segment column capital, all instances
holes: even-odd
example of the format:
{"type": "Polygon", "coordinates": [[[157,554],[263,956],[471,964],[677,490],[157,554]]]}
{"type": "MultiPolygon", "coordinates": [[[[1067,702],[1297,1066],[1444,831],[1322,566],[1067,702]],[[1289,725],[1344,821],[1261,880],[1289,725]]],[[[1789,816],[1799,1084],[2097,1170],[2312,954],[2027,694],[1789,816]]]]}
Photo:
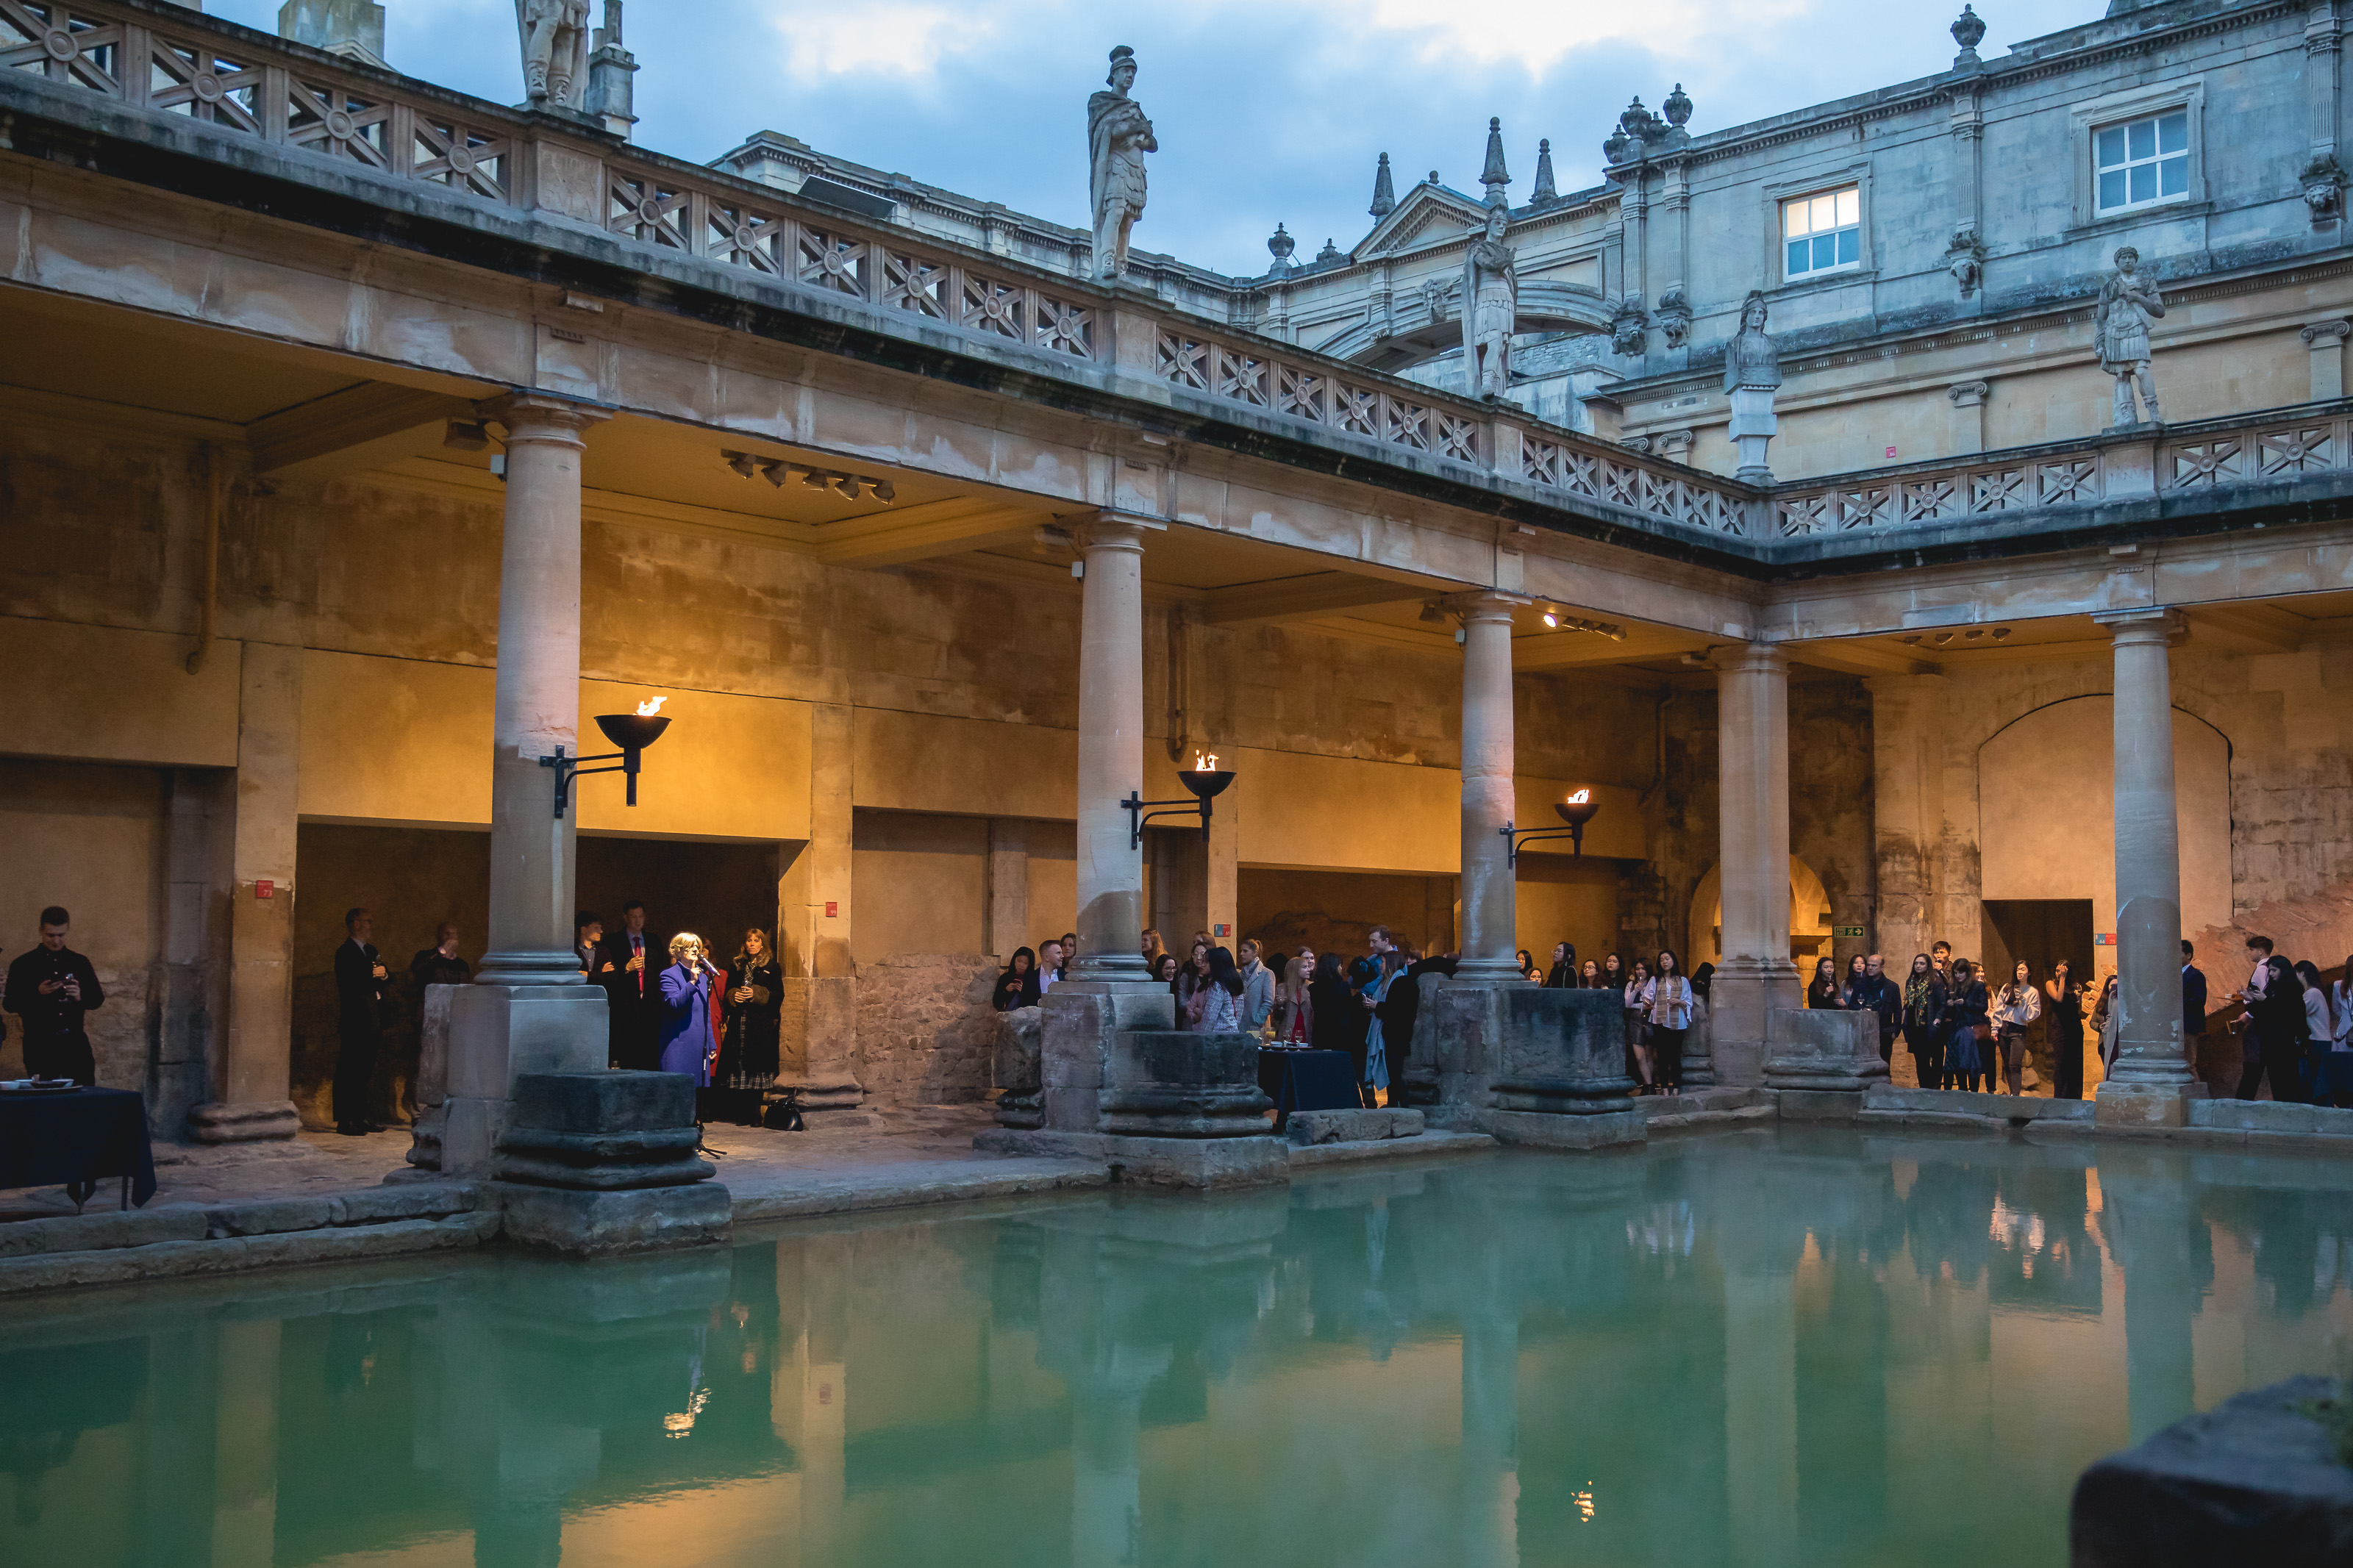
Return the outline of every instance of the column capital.
{"type": "Polygon", "coordinates": [[[2095,623],[2107,628],[2114,641],[2118,644],[2168,643],[2187,635],[2186,622],[2180,611],[2170,607],[2147,607],[2094,614],[2092,617],[2095,623]]]}
{"type": "Polygon", "coordinates": [[[2349,334],[2353,334],[2353,322],[2344,319],[2329,319],[2306,324],[2299,329],[2299,335],[2307,347],[2318,350],[2341,347],[2349,334]]]}
{"type": "Polygon", "coordinates": [[[1166,531],[1166,521],[1116,509],[1104,508],[1058,516],[1053,525],[1067,530],[1082,552],[1093,548],[1141,551],[1145,532],[1166,531]]]}
{"type": "Polygon", "coordinates": [[[1763,642],[1746,642],[1715,650],[1709,657],[1709,664],[1719,673],[1786,674],[1789,660],[1788,653],[1778,644],[1763,642]]]}
{"type": "Polygon", "coordinates": [[[1525,595],[1497,590],[1476,590],[1443,596],[1434,601],[1440,610],[1455,616],[1466,626],[1478,621],[1509,621],[1514,610],[1533,605],[1533,598],[1525,595]]]}
{"type": "Polygon", "coordinates": [[[553,394],[520,389],[507,395],[477,403],[476,411],[482,419],[504,424],[512,439],[576,441],[586,429],[613,416],[609,409],[553,394]]]}

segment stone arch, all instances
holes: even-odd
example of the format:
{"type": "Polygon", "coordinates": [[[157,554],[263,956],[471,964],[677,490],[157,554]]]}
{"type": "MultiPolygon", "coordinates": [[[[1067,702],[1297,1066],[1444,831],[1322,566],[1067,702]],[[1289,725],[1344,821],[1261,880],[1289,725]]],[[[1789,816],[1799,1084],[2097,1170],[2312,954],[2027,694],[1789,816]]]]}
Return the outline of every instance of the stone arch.
{"type": "MultiPolygon", "coordinates": [[[[1815,958],[1829,952],[1831,942],[1831,900],[1824,882],[1801,858],[1789,857],[1791,959],[1808,969],[1815,958]]],[[[1695,889],[1691,906],[1684,963],[1694,970],[1700,963],[1721,963],[1721,864],[1710,868],[1695,889]]]]}
{"type": "MultiPolygon", "coordinates": [[[[1316,346],[1319,353],[1388,372],[1402,371],[1462,347],[1459,279],[1449,276],[1398,285],[1394,293],[1386,322],[1377,326],[1369,318],[1356,322],[1316,346]]],[[[1522,286],[1516,320],[1520,336],[1562,333],[1608,333],[1614,308],[1600,291],[1584,285],[1538,279],[1522,286]]]]}
{"type": "MultiPolygon", "coordinates": [[[[1988,900],[2091,900],[2096,931],[2113,931],[2115,924],[2113,698],[2105,691],[2060,698],[2014,716],[1987,735],[1976,748],[1979,898],[1988,900]]],[[[2228,924],[2232,909],[2231,778],[2234,750],[2226,733],[2204,717],[2177,703],[2174,731],[2177,816],[2181,847],[2182,920],[2185,930],[2228,924]]]]}

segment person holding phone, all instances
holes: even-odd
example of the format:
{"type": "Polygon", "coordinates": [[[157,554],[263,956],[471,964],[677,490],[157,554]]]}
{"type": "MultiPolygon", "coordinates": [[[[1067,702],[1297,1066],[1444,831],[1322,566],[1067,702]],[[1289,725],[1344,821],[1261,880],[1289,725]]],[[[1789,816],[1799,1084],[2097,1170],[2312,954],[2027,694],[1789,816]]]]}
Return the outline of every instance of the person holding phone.
{"type": "Polygon", "coordinates": [[[89,958],[66,947],[70,922],[67,909],[49,905],[39,914],[39,944],[10,963],[0,1005],[20,1016],[27,1072],[36,1078],[68,1079],[85,1086],[95,1084],[94,1054],[82,1020],[87,1013],[103,1005],[104,994],[89,958]]]}

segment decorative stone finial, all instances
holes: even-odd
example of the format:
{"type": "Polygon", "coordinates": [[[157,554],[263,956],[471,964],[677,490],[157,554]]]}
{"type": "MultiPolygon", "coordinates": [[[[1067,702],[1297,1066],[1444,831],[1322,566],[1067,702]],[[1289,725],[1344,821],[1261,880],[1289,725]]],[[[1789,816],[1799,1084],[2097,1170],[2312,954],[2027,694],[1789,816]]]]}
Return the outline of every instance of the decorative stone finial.
{"type": "Polygon", "coordinates": [[[1666,121],[1673,129],[1680,130],[1686,124],[1694,110],[1694,104],[1678,81],[1662,104],[1666,121]]]}
{"type": "Polygon", "coordinates": [[[582,105],[586,112],[600,119],[610,132],[627,139],[637,119],[633,111],[633,78],[638,68],[634,56],[623,47],[623,0],[604,0],[604,24],[593,33],[588,80],[582,105]]]}
{"type": "Polygon", "coordinates": [[[1386,152],[1379,153],[1375,189],[1369,211],[1377,223],[1396,209],[1397,202],[1394,194],[1389,155],[1386,152]]]}
{"type": "Polygon", "coordinates": [[[1511,179],[1506,165],[1499,117],[1491,117],[1483,165],[1481,178],[1486,191],[1486,204],[1494,206],[1509,205],[1504,192],[1511,179]]]}
{"type": "Polygon", "coordinates": [[[1144,213],[1146,198],[1146,174],[1143,154],[1158,150],[1153,124],[1129,94],[1138,68],[1133,48],[1123,45],[1110,50],[1106,88],[1092,94],[1088,104],[1091,211],[1093,222],[1092,272],[1099,280],[1114,281],[1127,269],[1130,229],[1144,213]]]}
{"type": "Polygon", "coordinates": [[[1547,139],[1540,140],[1539,153],[1531,200],[1533,204],[1545,204],[1557,199],[1553,165],[1547,139]]]}
{"type": "Polygon", "coordinates": [[[1973,5],[1965,4],[1964,9],[1959,17],[1951,24],[1949,31],[1964,54],[1974,58],[1977,47],[1985,36],[1987,29],[1985,23],[1974,13],[1973,5]]]}
{"type": "Polygon", "coordinates": [[[1344,259],[1343,255],[1337,248],[1332,238],[1327,237],[1326,242],[1314,259],[1318,266],[1344,259]]]}
{"type": "Polygon", "coordinates": [[[1279,222],[1276,231],[1267,241],[1267,246],[1274,259],[1271,272],[1286,272],[1292,266],[1292,258],[1295,250],[1295,241],[1289,236],[1283,225],[1279,222]]]}

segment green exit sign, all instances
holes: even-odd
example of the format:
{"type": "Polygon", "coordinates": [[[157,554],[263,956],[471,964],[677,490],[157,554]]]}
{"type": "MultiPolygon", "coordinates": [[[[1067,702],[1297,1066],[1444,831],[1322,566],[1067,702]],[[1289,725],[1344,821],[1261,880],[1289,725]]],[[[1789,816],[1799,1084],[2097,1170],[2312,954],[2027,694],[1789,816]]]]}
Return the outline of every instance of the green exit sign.
{"type": "Polygon", "coordinates": [[[1838,939],[1862,939],[1865,934],[1864,928],[1860,925],[1841,925],[1834,928],[1834,936],[1838,939]]]}

